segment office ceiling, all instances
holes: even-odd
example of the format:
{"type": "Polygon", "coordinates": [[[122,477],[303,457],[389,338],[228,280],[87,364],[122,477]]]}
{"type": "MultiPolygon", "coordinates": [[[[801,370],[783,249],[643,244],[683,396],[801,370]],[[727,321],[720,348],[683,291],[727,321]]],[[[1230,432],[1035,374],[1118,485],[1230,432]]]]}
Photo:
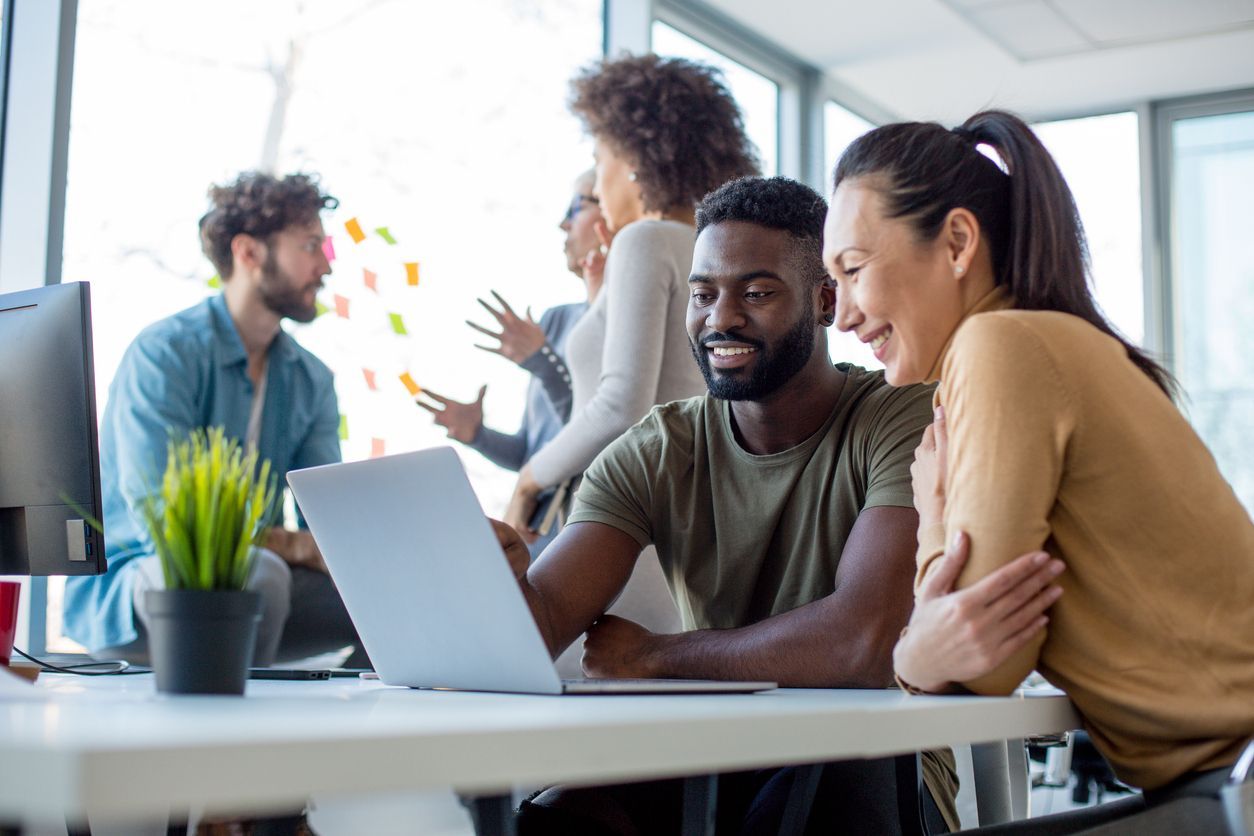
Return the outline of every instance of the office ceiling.
{"type": "Polygon", "coordinates": [[[880,118],[932,118],[955,123],[982,107],[1010,108],[1035,119],[1121,109],[1145,100],[1254,87],[1254,0],[870,0],[706,0],[709,6],[827,72],[842,87],[881,112],[868,114],[880,118]]]}

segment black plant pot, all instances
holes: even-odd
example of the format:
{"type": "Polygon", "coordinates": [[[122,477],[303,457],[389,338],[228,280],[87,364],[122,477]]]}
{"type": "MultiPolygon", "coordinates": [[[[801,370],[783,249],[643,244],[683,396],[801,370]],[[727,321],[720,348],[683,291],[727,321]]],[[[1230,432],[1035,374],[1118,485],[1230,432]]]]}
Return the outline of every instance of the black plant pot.
{"type": "Polygon", "coordinates": [[[242,695],[253,656],[261,609],[261,596],[258,592],[227,590],[150,590],[145,593],[145,602],[148,610],[149,648],[158,691],[173,694],[223,694],[242,695]]]}

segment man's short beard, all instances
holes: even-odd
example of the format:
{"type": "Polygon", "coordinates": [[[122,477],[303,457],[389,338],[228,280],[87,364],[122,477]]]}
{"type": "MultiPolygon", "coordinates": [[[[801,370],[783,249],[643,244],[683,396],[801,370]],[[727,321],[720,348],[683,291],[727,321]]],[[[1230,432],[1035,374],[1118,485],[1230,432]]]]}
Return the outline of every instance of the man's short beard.
{"type": "Polygon", "coordinates": [[[262,267],[261,281],[258,286],[258,291],[264,304],[273,312],[279,316],[303,323],[311,322],[317,315],[316,305],[306,305],[304,301],[304,291],[294,287],[289,277],[282,273],[278,267],[273,244],[267,247],[268,252],[262,267]]]}
{"type": "Polygon", "coordinates": [[[757,346],[757,358],[749,375],[741,369],[721,371],[711,368],[709,354],[704,345],[690,344],[711,395],[720,399],[732,401],[746,400],[755,401],[764,399],[775,392],[796,375],[810,359],[816,343],[812,306],[806,305],[807,309],[792,328],[772,346],[736,337],[732,334],[708,335],[706,341],[731,340],[757,346]]]}

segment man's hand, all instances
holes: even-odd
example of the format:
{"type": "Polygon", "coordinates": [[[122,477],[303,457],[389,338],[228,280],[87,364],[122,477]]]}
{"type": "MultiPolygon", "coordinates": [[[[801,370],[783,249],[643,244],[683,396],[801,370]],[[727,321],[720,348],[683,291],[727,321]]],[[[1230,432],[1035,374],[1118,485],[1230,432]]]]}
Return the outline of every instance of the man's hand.
{"type": "Polygon", "coordinates": [[[463,403],[442,396],[428,389],[424,389],[421,394],[434,400],[441,408],[437,408],[421,400],[415,399],[415,403],[433,414],[435,424],[446,428],[448,437],[465,444],[472,443],[483,422],[483,403],[487,386],[481,387],[475,401],[471,403],[463,403]]]}
{"type": "Polygon", "coordinates": [[[514,528],[526,543],[535,543],[540,536],[530,528],[530,521],[538,504],[537,499],[542,490],[532,475],[529,467],[525,466],[521,471],[505,515],[505,523],[514,528]]]}
{"type": "Polygon", "coordinates": [[[952,683],[966,682],[988,674],[1025,645],[1048,623],[1047,609],[1062,595],[1062,589],[1052,583],[1064,569],[1063,563],[1044,552],[1026,553],[964,590],[953,592],[953,587],[969,555],[969,537],[960,533],[946,554],[933,564],[916,597],[916,604],[907,629],[894,648],[894,667],[899,678],[913,687],[927,692],[942,692],[952,683]]]}
{"type": "Polygon", "coordinates": [[[530,563],[530,556],[525,543],[514,528],[503,522],[489,518],[490,523],[511,569],[514,573],[517,579],[522,580],[526,573],[530,563]]]}
{"type": "Polygon", "coordinates": [[[290,566],[307,568],[326,573],[328,571],[320,551],[310,532],[303,530],[293,531],[278,527],[269,528],[264,538],[262,545],[276,554],[290,566]]]}
{"type": "Polygon", "coordinates": [[[505,357],[517,364],[521,364],[538,351],[545,344],[546,340],[543,330],[532,317],[530,308],[527,309],[525,319],[517,315],[510,306],[494,289],[491,293],[502,308],[498,310],[482,299],[477,300],[497,322],[502,328],[501,332],[494,332],[469,320],[465,323],[477,331],[500,342],[496,347],[476,344],[476,348],[505,357]]]}
{"type": "Polygon", "coordinates": [[[919,527],[921,531],[934,525],[943,523],[945,504],[945,492],[947,460],[947,428],[943,407],[938,406],[935,411],[934,422],[927,427],[915,452],[915,458],[910,470],[912,481],[914,507],[919,515],[919,527]]]}
{"type": "Polygon", "coordinates": [[[636,623],[613,615],[602,615],[587,631],[581,665],[586,676],[600,678],[649,678],[658,676],[652,664],[652,652],[663,637],[653,633],[636,623]]]}

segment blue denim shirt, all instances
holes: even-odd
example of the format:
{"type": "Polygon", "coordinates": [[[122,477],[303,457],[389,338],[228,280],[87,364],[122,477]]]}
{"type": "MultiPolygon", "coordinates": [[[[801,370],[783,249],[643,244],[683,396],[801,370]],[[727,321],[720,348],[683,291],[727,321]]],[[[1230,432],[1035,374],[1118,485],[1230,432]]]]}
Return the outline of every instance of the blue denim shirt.
{"type": "MultiPolygon", "coordinates": [[[[167,441],[199,427],[223,426],[229,438],[245,439],[255,387],[247,376],[247,355],[221,294],[144,329],[128,348],[114,378],[99,432],[107,574],[67,579],[64,619],[65,633],[92,652],[128,644],[138,638],[132,604],[133,559],[155,553],[138,509],[146,492],[158,485],[166,463],[167,441]]],[[[341,460],[338,407],[331,370],[282,330],[271,345],[259,445],[260,457],[269,460],[283,490],[287,471],[341,460]]]]}

